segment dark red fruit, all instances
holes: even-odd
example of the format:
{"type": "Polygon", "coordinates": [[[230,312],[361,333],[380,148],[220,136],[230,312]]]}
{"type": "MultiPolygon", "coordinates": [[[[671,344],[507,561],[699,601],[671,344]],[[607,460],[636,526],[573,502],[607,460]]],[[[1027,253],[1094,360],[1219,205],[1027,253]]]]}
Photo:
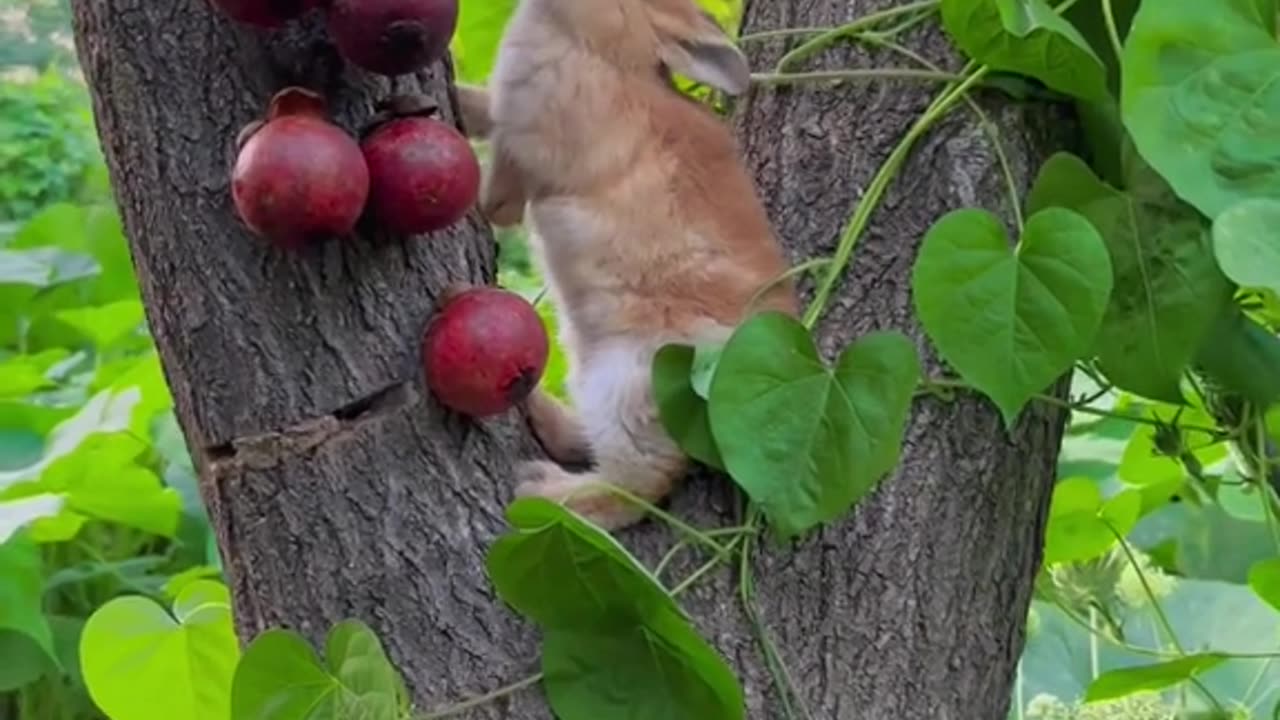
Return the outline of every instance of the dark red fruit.
{"type": "Polygon", "coordinates": [[[364,139],[361,145],[370,175],[370,206],[374,216],[384,227],[399,234],[417,234],[437,231],[457,223],[475,203],[479,192],[481,171],[479,163],[468,140],[452,126],[430,117],[403,117],[394,119],[380,126],[364,139]]]}
{"type": "Polygon", "coordinates": [[[367,200],[369,187],[368,170],[357,142],[343,130],[328,121],[322,97],[302,88],[285,88],[273,98],[265,123],[253,123],[242,132],[240,150],[232,175],[232,194],[238,214],[253,232],[291,249],[325,237],[346,235],[353,230],[367,200]]]}
{"type": "Polygon", "coordinates": [[[427,386],[444,406],[471,417],[484,417],[502,413],[524,400],[541,380],[548,359],[549,341],[545,328],[533,306],[518,294],[495,288],[482,287],[459,290],[444,299],[442,308],[430,322],[424,336],[422,356],[427,386]]]}
{"type": "Polygon", "coordinates": [[[391,76],[415,72],[443,56],[456,29],[458,17],[458,0],[333,0],[328,12],[328,32],[342,55],[352,62],[370,71],[391,76]]]}
{"type": "Polygon", "coordinates": [[[224,14],[238,22],[268,28],[275,28],[300,16],[312,8],[320,5],[322,0],[211,0],[224,14]]]}

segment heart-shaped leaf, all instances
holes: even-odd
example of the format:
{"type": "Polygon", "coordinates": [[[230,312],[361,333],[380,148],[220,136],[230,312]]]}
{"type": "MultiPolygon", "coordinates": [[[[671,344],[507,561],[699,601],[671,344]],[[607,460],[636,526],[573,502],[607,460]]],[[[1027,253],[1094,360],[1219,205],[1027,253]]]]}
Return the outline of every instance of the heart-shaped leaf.
{"type": "Polygon", "coordinates": [[[1255,198],[1234,205],[1214,219],[1213,228],[1214,253],[1220,267],[1229,278],[1241,286],[1266,288],[1280,294],[1280,201],[1269,198],[1255,198]]]}
{"type": "Polygon", "coordinates": [[[965,54],[994,69],[1015,72],[1037,78],[1051,88],[1087,100],[1102,101],[1108,98],[1105,67],[1088,42],[1071,23],[1063,18],[1044,0],[942,0],[941,11],[944,26],[965,54]]]}
{"type": "Polygon", "coordinates": [[[777,532],[790,537],[843,514],[897,464],[910,403],[920,377],[919,361],[912,343],[900,333],[884,332],[867,335],[845,350],[832,370],[823,363],[807,330],[791,316],[772,312],[757,314],[738,328],[725,347],[712,383],[709,407],[713,435],[731,476],[764,511],[777,532]]]}
{"type": "Polygon", "coordinates": [[[1142,155],[1182,197],[1211,219],[1244,199],[1280,197],[1280,47],[1269,27],[1274,24],[1274,9],[1268,11],[1252,0],[1144,0],[1132,23],[1124,51],[1122,112],[1124,123],[1142,155]]]}
{"type": "Polygon", "coordinates": [[[969,383],[992,398],[1010,427],[1027,401],[1067,371],[1074,361],[1089,352],[1112,290],[1112,269],[1106,248],[1094,227],[1078,213],[1053,207],[1034,214],[1027,220],[1020,245],[1013,251],[998,218],[984,210],[968,209],[951,212],[935,223],[925,237],[913,273],[913,295],[919,319],[942,356],[969,383]]]}
{"type": "Polygon", "coordinates": [[[348,619],[331,628],[326,642],[325,665],[304,638],[292,631],[274,629],[261,633],[249,646],[234,674],[230,720],[342,720],[351,716],[369,720],[400,720],[407,708],[407,693],[400,674],[390,662],[376,634],[363,623],[348,619]]]}
{"type": "Polygon", "coordinates": [[[28,655],[38,656],[42,652],[46,659],[56,666],[57,656],[54,649],[52,632],[43,611],[43,575],[40,551],[36,545],[25,537],[19,536],[0,543],[0,628],[0,634],[11,633],[23,636],[11,642],[35,647],[28,655]]]}
{"type": "Polygon", "coordinates": [[[1159,690],[1179,684],[1206,672],[1227,659],[1227,655],[1216,653],[1205,653],[1186,656],[1172,661],[1108,671],[1098,676],[1088,687],[1085,697],[1086,701],[1106,700],[1128,696],[1139,692],[1159,690]]]}
{"type": "Polygon", "coordinates": [[[1066,562],[1083,562],[1103,555],[1117,542],[1115,531],[1123,535],[1137,523],[1142,504],[1142,494],[1136,490],[1125,491],[1104,502],[1096,483],[1088,477],[1063,479],[1055,486],[1045,538],[1044,565],[1066,562]]]}
{"type": "Polygon", "coordinates": [[[611,536],[553,502],[528,497],[511,504],[506,511],[514,530],[499,538],[490,549],[485,563],[498,595],[518,612],[546,628],[606,629],[636,626],[660,607],[676,608],[674,601],[656,579],[611,536]]]}
{"type": "Polygon", "coordinates": [[[551,706],[561,720],[590,720],[618,716],[739,720],[745,716],[742,690],[725,661],[698,635],[666,589],[611,536],[556,504],[541,498],[523,498],[509,506],[507,515],[514,528],[491,547],[486,568],[501,599],[542,627],[544,686],[551,706]]]}
{"type": "Polygon", "coordinates": [[[668,345],[661,348],[655,356],[652,371],[653,394],[663,426],[679,447],[693,459],[715,468],[724,470],[723,461],[712,437],[706,401],[697,392],[692,383],[696,354],[694,347],[683,345],[668,345]]]}
{"type": "Polygon", "coordinates": [[[1087,217],[1103,238],[1110,256],[1114,281],[1110,301],[1093,349],[1106,376],[1119,387],[1152,399],[1182,403],[1179,381],[1217,319],[1231,300],[1233,289],[1216,264],[1209,243],[1194,212],[1185,207],[1147,201],[1112,188],[1100,181],[1082,160],[1065,152],[1052,156],[1043,167],[1027,200],[1031,213],[1051,206],[1071,209],[1087,217]]]}
{"type": "Polygon", "coordinates": [[[552,709],[561,720],[594,720],[617,717],[654,718],[696,718],[708,720],[739,720],[744,717],[744,697],[738,681],[723,659],[691,628],[687,620],[667,607],[649,616],[644,624],[603,633],[590,630],[553,630],[546,633],[543,648],[544,687],[552,709]]]}
{"type": "MultiPolygon", "coordinates": [[[[1248,575],[1248,585],[1259,598],[1280,612],[1280,558],[1271,558],[1257,562],[1251,566],[1248,575]]],[[[1259,505],[1256,498],[1254,504],[1259,505]]]]}
{"type": "Polygon", "coordinates": [[[229,596],[225,586],[211,581],[199,581],[188,586],[175,601],[172,615],[148,598],[136,596],[119,597],[100,607],[87,621],[80,641],[81,662],[86,684],[95,703],[113,720],[166,720],[170,718],[188,718],[192,720],[224,720],[229,717],[231,681],[240,654],[232,623],[229,596]]]}

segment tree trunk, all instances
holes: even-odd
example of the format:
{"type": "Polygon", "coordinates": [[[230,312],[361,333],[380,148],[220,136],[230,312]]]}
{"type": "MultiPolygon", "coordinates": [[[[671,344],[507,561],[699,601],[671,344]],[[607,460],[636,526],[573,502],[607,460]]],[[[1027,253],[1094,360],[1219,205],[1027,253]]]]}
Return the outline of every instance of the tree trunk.
{"type": "MultiPolygon", "coordinates": [[[[289,83],[326,91],[338,118],[351,129],[367,117],[388,83],[342,65],[325,41],[318,18],[274,34],[238,29],[199,0],[74,0],[77,45],[93,92],[97,121],[153,330],[224,557],[242,639],[273,625],[295,628],[317,641],[338,619],[357,617],[378,629],[422,709],[519,680],[537,670],[535,633],[494,598],[482,565],[487,545],[503,530],[512,461],[539,452],[518,416],[475,424],[446,413],[421,389],[416,348],[435,295],[452,280],[492,281],[496,245],[478,217],[426,240],[364,236],[290,256],[253,239],[234,217],[227,180],[237,129],[260,113],[270,94],[289,83]]],[[[850,518],[788,549],[769,549],[756,562],[763,615],[813,718],[1003,718],[1021,639],[1063,421],[1062,413],[1034,411],[1008,436],[989,403],[964,396],[955,402],[919,401],[898,472],[850,518]]],[[[757,91],[740,115],[742,136],[773,217],[796,260],[829,252],[860,191],[934,90],[895,82],[865,86],[757,91]]],[[[828,352],[874,327],[899,327],[921,338],[911,310],[908,281],[918,239],[938,214],[967,204],[1001,208],[1002,187],[992,149],[972,118],[961,112],[920,144],[858,249],[855,265],[822,326],[828,352]]],[[[722,570],[680,597],[705,635],[735,664],[748,694],[748,718],[778,717],[778,701],[736,596],[735,577],[722,570]]],[[[1018,184],[1023,188],[1052,144],[1048,110],[993,102],[1018,184]]],[[[859,0],[757,0],[748,7],[746,31],[841,22],[875,8],[859,0]]],[[[698,525],[724,524],[736,501],[722,478],[696,478],[672,502],[672,512],[698,525]]],[[[533,688],[477,708],[468,718],[549,718],[541,693],[533,688]]],[[[648,522],[620,536],[642,558],[652,562],[671,542],[669,531],[648,522]]],[[[441,64],[407,82],[434,96],[453,119],[448,66],[441,64]]],[[[955,65],[941,32],[929,28],[911,43],[930,57],[955,65]]],[[[773,42],[752,58],[759,69],[775,60],[782,44],[773,42]]],[[[833,68],[867,58],[843,49],[830,57],[833,68]]],[[[697,565],[689,557],[677,563],[677,576],[697,565]]]]}

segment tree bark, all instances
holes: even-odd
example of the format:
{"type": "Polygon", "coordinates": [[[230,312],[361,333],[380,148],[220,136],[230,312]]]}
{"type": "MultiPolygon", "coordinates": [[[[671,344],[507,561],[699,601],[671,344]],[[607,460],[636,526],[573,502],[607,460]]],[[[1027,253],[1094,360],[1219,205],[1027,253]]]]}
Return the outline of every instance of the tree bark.
{"type": "MultiPolygon", "coordinates": [[[[273,34],[237,28],[199,0],[74,0],[77,43],[152,328],[223,555],[243,640],[271,626],[291,626],[318,642],[333,622],[355,616],[377,629],[424,710],[518,680],[537,670],[536,634],[495,599],[482,567],[485,550],[503,529],[512,460],[539,453],[518,416],[475,424],[444,412],[421,387],[416,348],[437,293],[452,280],[493,281],[496,249],[486,226],[474,215],[450,232],[408,240],[371,233],[290,256],[251,237],[235,218],[227,182],[237,128],[259,115],[271,93],[289,83],[324,90],[340,122],[355,129],[388,84],[342,64],[325,41],[318,18],[273,34]]],[[[765,550],[756,561],[762,614],[813,718],[1003,718],[1040,547],[1063,415],[1034,408],[1010,435],[988,402],[963,396],[955,402],[918,401],[899,470],[853,516],[789,548],[765,550]]],[[[781,235],[796,261],[829,252],[861,189],[937,88],[881,83],[843,88],[757,90],[745,103],[738,120],[744,146],[781,235]]],[[[919,238],[940,213],[968,204],[1000,209],[1004,191],[994,153],[975,121],[962,110],[919,145],[859,247],[855,264],[822,326],[822,345],[828,354],[873,328],[909,331],[938,372],[911,312],[908,278],[919,238]]],[[[751,718],[779,717],[778,698],[736,597],[735,577],[723,570],[680,596],[699,628],[740,670],[751,718]]],[[[1054,143],[1054,111],[983,98],[1003,132],[1016,183],[1023,188],[1054,143]]],[[[748,6],[746,31],[839,23],[889,3],[852,0],[755,0],[748,6]]],[[[673,499],[671,511],[697,525],[725,524],[736,502],[725,480],[698,476],[673,499]]],[[[549,718],[541,693],[532,688],[476,709],[467,718],[549,718]]],[[[643,559],[653,561],[672,541],[668,530],[647,522],[619,537],[643,559]]],[[[452,120],[449,67],[444,62],[406,82],[433,96],[452,120]]],[[[948,67],[958,65],[940,31],[926,26],[910,43],[948,67]]],[[[826,57],[831,68],[869,62],[865,54],[842,49],[826,57]]],[[[752,55],[757,70],[775,61],[783,45],[773,41],[752,55]]],[[[691,556],[676,563],[675,578],[697,565],[691,556]]]]}

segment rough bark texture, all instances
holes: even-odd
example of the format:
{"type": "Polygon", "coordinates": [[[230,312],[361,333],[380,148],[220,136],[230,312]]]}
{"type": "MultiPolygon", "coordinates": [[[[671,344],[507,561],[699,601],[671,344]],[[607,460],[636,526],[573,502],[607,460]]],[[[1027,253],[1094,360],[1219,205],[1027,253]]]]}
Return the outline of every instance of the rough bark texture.
{"type": "MultiPolygon", "coordinates": [[[[279,624],[319,639],[334,621],[356,616],[377,628],[422,707],[433,707],[525,677],[537,668],[535,633],[494,600],[481,563],[487,545],[502,529],[511,460],[538,452],[517,417],[475,425],[445,413],[420,389],[416,345],[436,294],[452,279],[491,280],[495,244],[477,217],[427,241],[368,236],[291,256],[269,249],[238,225],[226,181],[237,129],[258,115],[272,91],[292,82],[323,89],[348,127],[359,125],[388,84],[340,64],[315,19],[274,35],[237,28],[197,0],[74,0],[78,44],[154,333],[226,562],[242,638],[279,624]]],[[[849,520],[817,533],[794,548],[769,550],[756,561],[763,615],[813,718],[996,720],[1004,715],[1038,554],[1062,421],[1060,413],[1031,412],[1010,436],[985,401],[919,401],[900,470],[849,520]]],[[[738,128],[772,214],[796,261],[828,252],[868,179],[937,88],[879,82],[863,86],[760,91],[745,102],[738,128]]],[[[918,240],[937,215],[965,204],[1005,210],[1005,192],[990,142],[964,110],[923,141],[860,245],[853,268],[822,327],[826,352],[873,328],[903,328],[929,353],[912,317],[908,280],[918,240]]],[[[779,717],[777,699],[726,570],[695,586],[681,598],[708,638],[737,665],[748,694],[748,718],[779,717]]],[[[1021,188],[1054,143],[1049,123],[1061,120],[1046,107],[1016,107],[989,98],[1021,188]]],[[[746,31],[839,23],[889,3],[852,0],[754,0],[748,10],[746,31]]],[[[735,502],[724,480],[697,477],[672,503],[672,511],[698,525],[724,523],[735,502]]],[[[533,688],[477,709],[466,717],[524,719],[550,716],[533,688]]],[[[670,544],[670,533],[651,523],[624,533],[622,540],[650,561],[670,544]]],[[[407,82],[440,100],[451,118],[447,67],[440,65],[407,82]]],[[[957,66],[940,31],[925,28],[910,44],[946,66],[957,66]]],[[[827,67],[894,62],[843,49],[823,58],[827,67]]],[[[764,69],[784,46],[776,41],[755,50],[753,66],[764,69]]],[[[685,557],[672,571],[678,580],[698,559],[685,557]]]]}

